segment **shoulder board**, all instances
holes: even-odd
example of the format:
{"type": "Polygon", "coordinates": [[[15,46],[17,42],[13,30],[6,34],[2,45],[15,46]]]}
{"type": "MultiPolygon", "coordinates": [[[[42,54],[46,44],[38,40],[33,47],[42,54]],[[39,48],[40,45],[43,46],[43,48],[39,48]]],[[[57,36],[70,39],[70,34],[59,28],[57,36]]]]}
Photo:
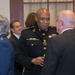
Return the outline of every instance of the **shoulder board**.
{"type": "Polygon", "coordinates": [[[56,26],[49,26],[52,28],[56,28],[56,26]]]}
{"type": "Polygon", "coordinates": [[[34,26],[30,26],[32,27],[27,27],[23,29],[25,30],[29,30],[34,28],[34,26]]]}
{"type": "Polygon", "coordinates": [[[49,26],[53,29],[56,29],[56,26],[49,26]]]}

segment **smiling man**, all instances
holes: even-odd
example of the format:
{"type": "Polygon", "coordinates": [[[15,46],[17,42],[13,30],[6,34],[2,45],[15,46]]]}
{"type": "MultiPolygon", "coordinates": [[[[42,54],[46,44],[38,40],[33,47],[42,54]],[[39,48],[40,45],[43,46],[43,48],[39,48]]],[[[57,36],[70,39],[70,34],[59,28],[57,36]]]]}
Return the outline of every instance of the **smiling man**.
{"type": "MultiPolygon", "coordinates": [[[[13,46],[15,54],[16,54],[16,52],[18,45],[18,41],[21,34],[22,28],[22,27],[19,21],[17,20],[15,20],[11,22],[10,25],[10,29],[12,33],[12,34],[9,40],[10,40],[10,41],[13,46]]],[[[22,71],[23,67],[19,64],[15,62],[14,74],[17,75],[22,75],[22,71]]]]}

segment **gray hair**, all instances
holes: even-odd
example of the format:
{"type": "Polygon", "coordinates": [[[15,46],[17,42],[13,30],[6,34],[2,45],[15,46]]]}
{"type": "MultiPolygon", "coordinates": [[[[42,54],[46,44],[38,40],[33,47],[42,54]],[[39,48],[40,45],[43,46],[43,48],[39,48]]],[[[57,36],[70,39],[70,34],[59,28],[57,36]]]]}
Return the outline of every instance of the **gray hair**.
{"type": "Polygon", "coordinates": [[[10,26],[9,23],[8,19],[2,15],[0,15],[0,34],[4,34],[8,35],[10,26]]]}
{"type": "Polygon", "coordinates": [[[73,24],[74,26],[75,22],[75,15],[73,11],[69,10],[65,10],[61,11],[60,15],[60,19],[63,19],[66,26],[66,23],[68,25],[69,24],[73,24]]]}

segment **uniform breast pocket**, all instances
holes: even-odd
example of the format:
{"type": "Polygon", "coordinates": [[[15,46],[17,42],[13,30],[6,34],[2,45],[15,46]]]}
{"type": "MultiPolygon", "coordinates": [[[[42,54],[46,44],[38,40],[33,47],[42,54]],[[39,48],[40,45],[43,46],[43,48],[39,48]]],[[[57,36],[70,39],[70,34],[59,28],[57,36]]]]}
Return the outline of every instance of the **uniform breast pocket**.
{"type": "Polygon", "coordinates": [[[32,46],[36,46],[41,44],[42,43],[38,40],[27,40],[26,43],[27,45],[32,46]]]}

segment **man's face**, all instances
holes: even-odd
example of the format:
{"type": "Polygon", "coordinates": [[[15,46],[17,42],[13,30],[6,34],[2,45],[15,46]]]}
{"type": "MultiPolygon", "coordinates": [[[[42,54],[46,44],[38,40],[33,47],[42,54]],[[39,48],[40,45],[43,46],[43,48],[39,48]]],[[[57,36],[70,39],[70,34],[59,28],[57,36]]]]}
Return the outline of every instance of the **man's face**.
{"type": "Polygon", "coordinates": [[[16,34],[20,35],[22,30],[22,27],[19,22],[14,22],[13,25],[12,32],[16,34]]]}
{"type": "Polygon", "coordinates": [[[49,27],[50,19],[50,14],[47,12],[39,14],[36,18],[36,23],[37,21],[38,26],[41,30],[45,30],[49,27]]]}

